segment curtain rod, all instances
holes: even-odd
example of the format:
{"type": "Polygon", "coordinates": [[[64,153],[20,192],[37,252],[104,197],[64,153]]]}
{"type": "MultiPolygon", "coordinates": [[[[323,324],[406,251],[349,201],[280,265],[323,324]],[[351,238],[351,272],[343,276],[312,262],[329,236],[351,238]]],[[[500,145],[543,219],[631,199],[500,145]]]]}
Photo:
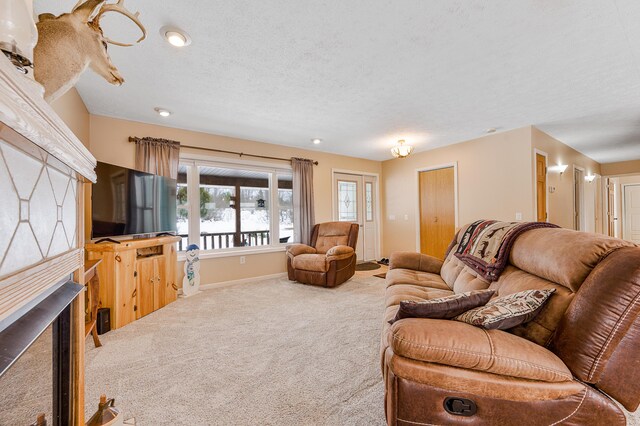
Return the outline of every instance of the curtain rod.
{"type": "MultiPolygon", "coordinates": [[[[186,148],[221,153],[236,155],[240,157],[244,156],[249,157],[267,159],[291,162],[291,158],[286,158],[269,156],[250,154],[240,152],[209,148],[200,147],[180,144],[181,148],[186,148]]],[[[146,139],[156,139],[154,138],[141,138],[130,136],[129,138],[129,142],[137,142],[146,139]]],[[[180,143],[176,141],[172,141],[164,139],[158,139],[160,140],[173,143],[180,143]]],[[[312,161],[313,165],[319,165],[318,161],[312,161]]]]}

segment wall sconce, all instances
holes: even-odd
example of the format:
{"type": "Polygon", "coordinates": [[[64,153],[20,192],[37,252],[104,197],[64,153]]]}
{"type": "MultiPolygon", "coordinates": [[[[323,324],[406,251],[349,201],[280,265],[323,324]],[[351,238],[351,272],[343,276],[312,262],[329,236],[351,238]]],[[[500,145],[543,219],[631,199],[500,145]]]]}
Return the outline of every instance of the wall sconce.
{"type": "Polygon", "coordinates": [[[591,183],[595,180],[596,176],[592,174],[590,175],[585,176],[585,181],[589,182],[587,183],[591,183]]]}
{"type": "Polygon", "coordinates": [[[559,165],[549,167],[549,171],[557,172],[561,175],[565,172],[568,166],[569,165],[563,165],[559,164],[559,165]]]}

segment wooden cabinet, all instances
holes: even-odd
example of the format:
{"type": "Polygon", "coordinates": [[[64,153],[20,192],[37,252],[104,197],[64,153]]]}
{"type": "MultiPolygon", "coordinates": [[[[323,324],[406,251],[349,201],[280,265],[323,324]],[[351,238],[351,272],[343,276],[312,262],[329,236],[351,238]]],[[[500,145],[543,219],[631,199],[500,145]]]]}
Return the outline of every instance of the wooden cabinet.
{"type": "Polygon", "coordinates": [[[88,260],[104,259],[98,267],[98,273],[100,281],[100,306],[111,308],[111,329],[119,328],[175,301],[177,297],[176,272],[177,257],[176,244],[180,237],[169,237],[129,240],[118,243],[107,242],[98,244],[92,243],[86,245],[88,260]]]}

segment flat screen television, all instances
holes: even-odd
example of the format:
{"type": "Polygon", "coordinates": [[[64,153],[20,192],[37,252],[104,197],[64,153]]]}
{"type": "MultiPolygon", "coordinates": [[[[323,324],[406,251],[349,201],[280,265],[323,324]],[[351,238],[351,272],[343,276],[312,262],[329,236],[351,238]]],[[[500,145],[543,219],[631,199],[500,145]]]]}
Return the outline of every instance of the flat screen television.
{"type": "Polygon", "coordinates": [[[98,162],[96,168],[97,180],[92,189],[92,239],[119,236],[133,236],[143,234],[155,234],[176,231],[176,180],[105,163],[98,162]]]}

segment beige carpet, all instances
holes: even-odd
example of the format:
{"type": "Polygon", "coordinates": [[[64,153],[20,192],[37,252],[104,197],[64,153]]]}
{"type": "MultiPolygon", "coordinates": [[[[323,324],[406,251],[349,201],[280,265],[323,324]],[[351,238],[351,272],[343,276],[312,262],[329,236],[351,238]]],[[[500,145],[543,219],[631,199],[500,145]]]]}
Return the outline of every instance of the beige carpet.
{"type": "Polygon", "coordinates": [[[103,347],[95,349],[89,339],[86,356],[86,385],[87,417],[93,412],[100,393],[113,397],[126,418],[135,417],[139,425],[384,425],[383,389],[379,368],[379,337],[383,307],[384,279],[358,274],[352,280],[335,289],[326,289],[292,283],[285,279],[275,279],[204,291],[187,299],[182,299],[128,326],[101,336],[103,347]]]}

